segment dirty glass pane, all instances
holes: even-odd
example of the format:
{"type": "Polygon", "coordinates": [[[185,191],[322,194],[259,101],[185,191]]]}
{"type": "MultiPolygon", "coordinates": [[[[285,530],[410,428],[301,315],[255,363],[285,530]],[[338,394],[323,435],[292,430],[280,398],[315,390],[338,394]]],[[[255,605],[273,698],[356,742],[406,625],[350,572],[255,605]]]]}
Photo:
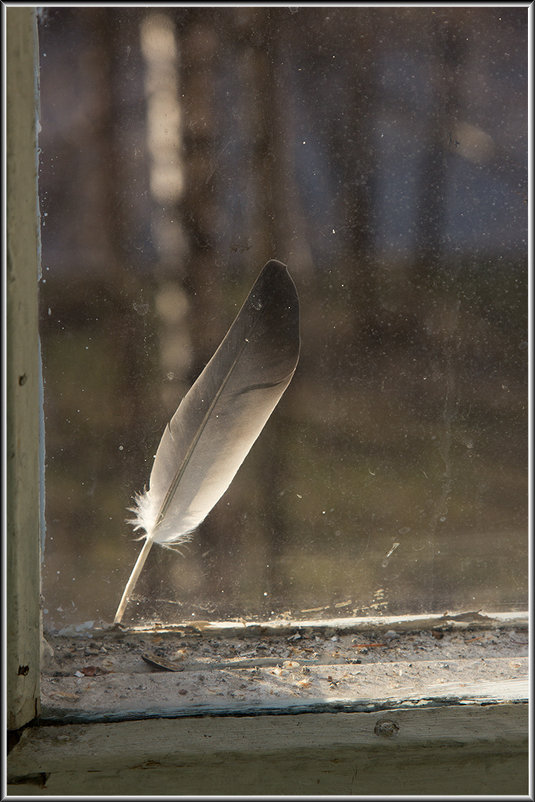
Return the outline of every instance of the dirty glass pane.
{"type": "Polygon", "coordinates": [[[179,553],[154,546],[126,613],[124,622],[297,618],[525,608],[527,577],[527,7],[329,7],[49,8],[40,22],[41,72],[40,190],[42,222],[41,336],[45,384],[46,474],[45,622],[51,629],[86,621],[111,621],[141,545],[125,520],[135,492],[148,483],[153,458],[166,423],[225,333],[263,265],[272,256],[286,263],[300,293],[302,357],[292,382],[226,494],[179,553]]]}

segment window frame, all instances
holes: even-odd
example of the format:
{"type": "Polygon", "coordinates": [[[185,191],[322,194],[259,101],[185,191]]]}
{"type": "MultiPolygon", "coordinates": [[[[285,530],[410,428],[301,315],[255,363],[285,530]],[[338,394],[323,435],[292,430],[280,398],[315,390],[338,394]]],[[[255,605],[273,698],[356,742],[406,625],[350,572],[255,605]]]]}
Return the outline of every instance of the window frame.
{"type": "Polygon", "coordinates": [[[40,562],[42,459],[41,383],[38,322],[38,283],[40,260],[40,246],[37,175],[38,77],[37,19],[35,8],[2,8],[6,33],[7,88],[6,143],[7,212],[6,229],[6,336],[6,486],[7,506],[5,547],[6,633],[9,646],[6,657],[8,706],[7,717],[9,730],[19,728],[39,714],[40,684],[40,562]]]}
{"type": "MultiPolygon", "coordinates": [[[[225,727],[256,728],[260,742],[253,748],[240,747],[241,761],[255,788],[276,793],[276,781],[260,784],[256,776],[269,757],[268,778],[276,775],[282,759],[272,739],[279,732],[294,763],[288,767],[287,782],[303,777],[314,769],[319,749],[327,749],[328,758],[334,766],[337,753],[354,747],[360,757],[369,756],[378,765],[367,789],[380,780],[383,756],[394,755],[390,787],[395,791],[399,766],[406,765],[407,754],[416,755],[431,776],[438,757],[452,741],[465,747],[476,762],[475,777],[484,781],[487,770],[485,758],[499,753],[503,762],[503,786],[527,765],[527,706],[523,697],[504,703],[454,704],[410,710],[390,711],[397,721],[408,721],[411,734],[406,742],[376,730],[384,715],[355,712],[303,712],[275,716],[264,713],[241,720],[230,708],[224,718],[212,714],[205,718],[179,718],[68,725],[53,728],[39,725],[42,624],[40,608],[40,585],[44,452],[38,320],[38,285],[40,254],[37,148],[38,116],[38,40],[36,7],[4,7],[7,71],[7,237],[6,304],[7,363],[6,367],[7,499],[5,580],[6,604],[7,729],[15,731],[11,793],[16,794],[46,786],[50,768],[61,784],[80,776],[79,792],[95,790],[89,778],[96,765],[110,754],[110,744],[121,744],[115,753],[119,774],[104,772],[99,792],[117,793],[117,777],[128,777],[134,789],[139,777],[154,771],[160,779],[154,793],[171,793],[184,767],[159,765],[158,756],[188,756],[191,765],[197,761],[201,775],[191,774],[187,794],[203,787],[202,774],[213,759],[212,782],[226,782],[226,791],[237,792],[243,787],[226,773],[219,756],[236,748],[221,742],[208,746],[206,738],[225,739],[225,727]],[[141,742],[147,743],[148,729],[156,736],[155,746],[140,747],[146,762],[131,766],[130,751],[141,742]],[[92,742],[92,758],[79,775],[79,749],[87,749],[87,738],[92,742]],[[505,714],[512,724],[499,743],[493,736],[505,714]],[[303,745],[298,727],[306,724],[312,727],[313,740],[303,745]],[[442,728],[440,735],[428,736],[433,727],[442,728]],[[100,737],[103,726],[112,741],[100,737]],[[361,733],[353,742],[351,732],[361,733]]],[[[332,772],[339,777],[354,771],[348,754],[332,772]]],[[[443,776],[445,789],[453,766],[461,758],[450,752],[443,776]]]]}

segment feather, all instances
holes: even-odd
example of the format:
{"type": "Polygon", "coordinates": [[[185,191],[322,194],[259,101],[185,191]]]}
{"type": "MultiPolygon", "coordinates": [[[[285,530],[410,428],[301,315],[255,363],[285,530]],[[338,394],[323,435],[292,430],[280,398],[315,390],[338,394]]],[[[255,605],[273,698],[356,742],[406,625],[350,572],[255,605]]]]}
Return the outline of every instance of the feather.
{"type": "Polygon", "coordinates": [[[271,259],[264,267],[233,323],[217,350],[184,398],[166,427],[156,453],[147,491],[136,496],[135,517],[129,521],[136,530],[143,529],[145,542],[126,586],[115,617],[115,623],[120,623],[131,594],[153,543],[170,546],[187,540],[225,492],[292,378],[299,358],[299,303],[293,280],[282,263],[271,259]]]}

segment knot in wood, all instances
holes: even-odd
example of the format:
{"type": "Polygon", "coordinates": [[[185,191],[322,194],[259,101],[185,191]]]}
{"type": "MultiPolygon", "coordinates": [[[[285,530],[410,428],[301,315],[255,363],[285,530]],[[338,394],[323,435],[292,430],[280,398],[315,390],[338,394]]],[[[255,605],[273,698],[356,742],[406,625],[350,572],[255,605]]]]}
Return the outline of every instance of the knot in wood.
{"type": "Polygon", "coordinates": [[[379,719],[376,723],[374,728],[374,732],[377,736],[384,737],[391,737],[397,734],[399,730],[399,725],[394,721],[390,719],[379,719]]]}

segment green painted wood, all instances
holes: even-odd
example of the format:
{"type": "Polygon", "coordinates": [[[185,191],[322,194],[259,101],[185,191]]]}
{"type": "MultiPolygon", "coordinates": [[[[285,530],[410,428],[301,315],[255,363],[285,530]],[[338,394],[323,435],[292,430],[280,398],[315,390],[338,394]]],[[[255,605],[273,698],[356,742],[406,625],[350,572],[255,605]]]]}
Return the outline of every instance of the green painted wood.
{"type": "Polygon", "coordinates": [[[27,728],[8,759],[8,795],[240,795],[460,794],[507,795],[528,794],[528,724],[527,705],[471,705],[420,710],[391,710],[380,713],[351,713],[151,720],[118,723],[27,728]]]}
{"type": "Polygon", "coordinates": [[[8,728],[18,728],[37,716],[39,703],[40,594],[39,427],[39,383],[38,296],[39,226],[37,207],[37,158],[36,139],[37,105],[37,34],[35,8],[9,7],[6,11],[7,33],[7,135],[6,139],[7,175],[7,643],[8,728]]]}

